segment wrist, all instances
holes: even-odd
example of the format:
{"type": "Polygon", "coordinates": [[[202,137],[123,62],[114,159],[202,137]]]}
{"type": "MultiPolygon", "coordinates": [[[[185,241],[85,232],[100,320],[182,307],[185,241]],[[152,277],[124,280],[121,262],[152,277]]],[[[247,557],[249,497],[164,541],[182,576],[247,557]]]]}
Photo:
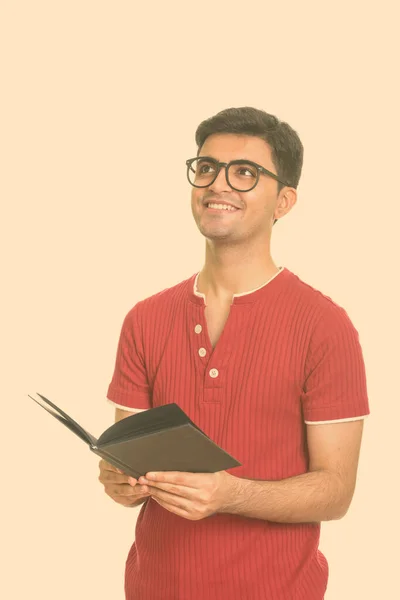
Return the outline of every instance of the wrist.
{"type": "Polygon", "coordinates": [[[220,512],[232,514],[240,514],[241,508],[246,501],[246,499],[249,495],[250,491],[249,490],[252,482],[249,480],[237,477],[229,474],[229,478],[227,484],[227,491],[224,504],[220,512]]]}

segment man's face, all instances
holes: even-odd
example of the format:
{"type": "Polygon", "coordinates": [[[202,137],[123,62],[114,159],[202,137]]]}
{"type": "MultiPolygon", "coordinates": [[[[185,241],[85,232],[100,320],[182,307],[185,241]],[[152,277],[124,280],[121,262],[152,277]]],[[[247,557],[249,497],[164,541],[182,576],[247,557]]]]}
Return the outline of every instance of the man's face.
{"type": "MultiPolygon", "coordinates": [[[[222,167],[215,182],[206,188],[192,187],[191,205],[194,218],[199,230],[206,238],[216,241],[239,242],[250,238],[259,237],[265,239],[270,233],[278,200],[277,190],[278,182],[271,177],[261,174],[258,183],[255,188],[247,192],[239,192],[231,188],[227,182],[225,169],[222,167]],[[237,209],[233,211],[208,208],[207,203],[218,203],[219,200],[229,202],[237,209]]],[[[231,134],[213,134],[207,138],[200,152],[200,156],[209,156],[226,163],[236,159],[245,159],[253,161],[276,174],[276,169],[271,159],[271,151],[269,145],[263,140],[256,137],[231,134]]],[[[279,197],[285,192],[281,191],[279,197]]]]}

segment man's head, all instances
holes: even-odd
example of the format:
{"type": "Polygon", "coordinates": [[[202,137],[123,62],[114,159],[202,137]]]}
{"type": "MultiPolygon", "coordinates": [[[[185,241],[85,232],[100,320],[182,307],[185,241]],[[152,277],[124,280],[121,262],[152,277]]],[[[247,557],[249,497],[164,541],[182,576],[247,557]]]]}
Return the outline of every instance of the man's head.
{"type": "Polygon", "coordinates": [[[237,241],[258,232],[265,234],[279,218],[287,214],[297,200],[296,190],[300,178],[303,161],[303,146],[297,134],[287,123],[279,121],[276,117],[256,108],[244,107],[226,109],[204,121],[198,126],[195,137],[198,148],[197,157],[209,157],[224,163],[240,159],[251,161],[264,169],[260,169],[250,164],[251,169],[246,171],[246,165],[234,164],[229,169],[227,183],[225,167],[221,167],[214,182],[211,175],[216,173],[219,166],[211,162],[195,161],[188,170],[188,176],[192,183],[203,187],[192,187],[192,211],[199,229],[207,238],[237,241]],[[227,201],[239,210],[233,211],[222,211],[207,209],[208,202],[227,201]],[[246,189],[257,183],[250,191],[239,191],[233,188],[246,189]]]}

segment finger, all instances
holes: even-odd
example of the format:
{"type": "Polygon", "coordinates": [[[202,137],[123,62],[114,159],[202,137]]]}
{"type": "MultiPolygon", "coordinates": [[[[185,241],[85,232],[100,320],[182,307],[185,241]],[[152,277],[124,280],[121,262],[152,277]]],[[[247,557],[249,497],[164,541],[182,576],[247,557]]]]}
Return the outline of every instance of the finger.
{"type": "Polygon", "coordinates": [[[123,474],[123,471],[117,468],[103,459],[101,459],[99,463],[100,470],[116,472],[117,473],[123,474]]]}
{"type": "Polygon", "coordinates": [[[102,483],[113,482],[113,483],[128,484],[128,483],[133,486],[137,484],[137,480],[132,479],[126,475],[120,474],[113,471],[104,471],[99,474],[99,479],[102,483]]]}
{"type": "Polygon", "coordinates": [[[153,499],[161,506],[170,512],[177,515],[187,519],[189,514],[186,510],[175,506],[163,501],[163,500],[154,497],[153,499]]]}
{"type": "Polygon", "coordinates": [[[112,500],[116,503],[122,506],[127,507],[137,506],[137,502],[139,498],[135,497],[123,496],[114,497],[110,496],[111,501],[112,500]]]}
{"type": "Polygon", "coordinates": [[[194,499],[196,494],[198,494],[198,490],[191,488],[179,485],[168,483],[156,482],[152,481],[148,481],[145,485],[152,489],[152,490],[157,489],[162,490],[168,492],[173,495],[178,496],[182,498],[189,499],[194,499]]]}
{"type": "Polygon", "coordinates": [[[109,484],[105,486],[105,492],[112,497],[139,497],[148,496],[151,494],[147,491],[143,490],[141,486],[137,486],[133,487],[128,484],[120,484],[112,485],[114,484],[109,484]]]}
{"type": "Polygon", "coordinates": [[[157,482],[175,484],[180,485],[186,487],[197,488],[201,486],[204,479],[204,475],[209,476],[210,474],[179,472],[170,471],[166,472],[147,472],[144,478],[149,481],[149,483],[154,481],[157,482]]]}
{"type": "Polygon", "coordinates": [[[159,499],[167,503],[172,506],[179,508],[184,509],[186,504],[184,498],[176,495],[170,494],[169,492],[155,488],[150,490],[150,495],[156,499],[159,499]]]}

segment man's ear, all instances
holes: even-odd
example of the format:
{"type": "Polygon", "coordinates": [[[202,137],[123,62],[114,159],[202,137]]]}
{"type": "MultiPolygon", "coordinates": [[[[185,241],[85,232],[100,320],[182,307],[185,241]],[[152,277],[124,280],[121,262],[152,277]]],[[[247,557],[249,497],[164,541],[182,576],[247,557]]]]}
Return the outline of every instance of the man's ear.
{"type": "Polygon", "coordinates": [[[274,219],[279,219],[286,215],[293,207],[297,200],[297,193],[296,189],[292,188],[288,188],[281,190],[275,211],[274,212],[274,219]]]}

